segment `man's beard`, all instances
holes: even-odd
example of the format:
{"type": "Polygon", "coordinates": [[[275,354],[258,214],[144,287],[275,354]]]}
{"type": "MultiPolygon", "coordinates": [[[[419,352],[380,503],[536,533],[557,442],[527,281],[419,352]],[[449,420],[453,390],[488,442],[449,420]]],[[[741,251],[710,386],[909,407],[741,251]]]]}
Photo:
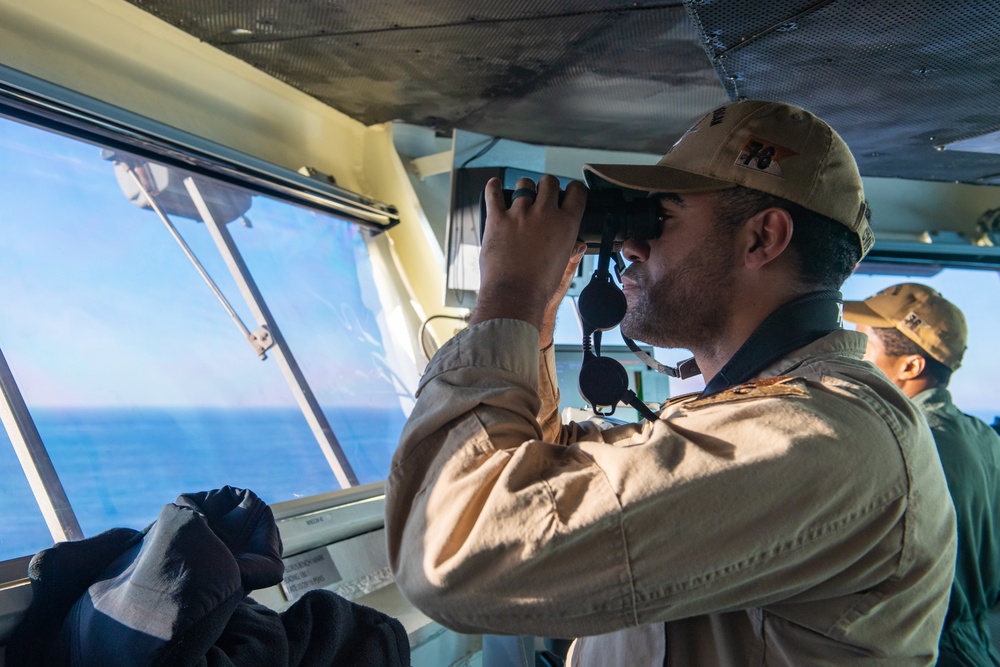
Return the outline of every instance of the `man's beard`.
{"type": "Polygon", "coordinates": [[[716,339],[728,322],[732,306],[731,278],[733,271],[731,251],[724,243],[709,249],[692,252],[673,269],[654,284],[650,280],[643,263],[633,264],[626,273],[637,284],[637,289],[630,292],[627,312],[621,324],[621,331],[628,337],[662,348],[702,349],[716,339]]]}

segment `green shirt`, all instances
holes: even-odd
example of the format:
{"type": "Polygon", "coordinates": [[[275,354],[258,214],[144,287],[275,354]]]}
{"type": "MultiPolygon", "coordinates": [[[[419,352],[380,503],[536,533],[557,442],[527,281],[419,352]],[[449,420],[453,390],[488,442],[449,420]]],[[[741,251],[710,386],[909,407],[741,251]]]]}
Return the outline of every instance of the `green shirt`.
{"type": "Polygon", "coordinates": [[[1000,665],[1000,656],[991,645],[987,616],[989,611],[1000,599],[1000,452],[1000,436],[985,423],[958,410],[946,389],[936,388],[921,392],[912,399],[925,415],[934,436],[957,515],[958,551],[955,576],[943,633],[940,642],[939,665],[1000,665]]]}

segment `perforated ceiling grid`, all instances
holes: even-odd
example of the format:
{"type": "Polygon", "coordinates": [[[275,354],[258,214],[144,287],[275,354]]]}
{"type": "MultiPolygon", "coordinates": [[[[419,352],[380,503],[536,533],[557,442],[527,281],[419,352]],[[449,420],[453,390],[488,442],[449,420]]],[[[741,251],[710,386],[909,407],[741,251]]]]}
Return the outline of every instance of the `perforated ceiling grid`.
{"type": "Polygon", "coordinates": [[[781,100],[809,108],[829,122],[845,137],[865,175],[974,182],[1000,172],[998,156],[940,150],[947,142],[1000,130],[1000,11],[995,3],[963,2],[879,2],[844,0],[837,2],[768,2],[767,11],[750,17],[734,3],[692,3],[718,73],[731,97],[781,100]]]}
{"type": "Polygon", "coordinates": [[[358,3],[311,0],[296,2],[196,0],[132,0],[135,4],[367,124],[399,119],[444,130],[459,128],[535,143],[657,152],[664,152],[697,115],[728,100],[682,4],[579,0],[468,3],[462,1],[404,0],[358,3]]]}
{"type": "Polygon", "coordinates": [[[1000,174],[1000,156],[937,150],[945,142],[1000,130],[1000,15],[994,3],[918,0],[909,2],[692,0],[668,3],[578,0],[465,2],[461,0],[372,0],[362,3],[339,0],[129,0],[148,11],[367,124],[397,119],[446,131],[459,128],[542,144],[663,152],[696,117],[733,97],[775,99],[803,105],[832,123],[848,141],[865,175],[974,182],[1000,174]]]}

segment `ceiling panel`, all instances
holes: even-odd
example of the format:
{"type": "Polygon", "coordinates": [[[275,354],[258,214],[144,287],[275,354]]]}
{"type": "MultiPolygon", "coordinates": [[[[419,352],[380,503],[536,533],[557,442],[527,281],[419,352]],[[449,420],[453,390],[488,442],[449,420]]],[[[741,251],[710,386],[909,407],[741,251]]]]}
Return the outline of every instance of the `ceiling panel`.
{"type": "Polygon", "coordinates": [[[131,0],[134,4],[367,124],[398,120],[447,132],[456,128],[538,144],[663,153],[697,116],[733,98],[776,99],[802,105],[830,122],[852,147],[864,175],[976,183],[995,182],[1000,174],[1000,156],[939,149],[947,142],[1000,130],[1000,15],[994,3],[912,0],[908,2],[691,0],[685,3],[555,0],[544,4],[526,1],[378,0],[363,3],[334,0],[131,0]]]}

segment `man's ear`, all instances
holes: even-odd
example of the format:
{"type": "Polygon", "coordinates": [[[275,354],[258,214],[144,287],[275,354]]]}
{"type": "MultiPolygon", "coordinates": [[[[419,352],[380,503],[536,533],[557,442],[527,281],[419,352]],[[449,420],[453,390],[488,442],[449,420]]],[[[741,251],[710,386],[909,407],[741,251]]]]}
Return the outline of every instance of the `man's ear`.
{"type": "Polygon", "coordinates": [[[900,358],[897,368],[897,377],[901,380],[910,380],[918,378],[926,368],[926,360],[922,355],[910,354],[900,358]]]}
{"type": "Polygon", "coordinates": [[[773,261],[783,254],[791,240],[793,229],[793,221],[788,211],[782,208],[772,207],[759,212],[748,219],[741,229],[742,235],[743,265],[750,269],[758,269],[773,261]]]}

